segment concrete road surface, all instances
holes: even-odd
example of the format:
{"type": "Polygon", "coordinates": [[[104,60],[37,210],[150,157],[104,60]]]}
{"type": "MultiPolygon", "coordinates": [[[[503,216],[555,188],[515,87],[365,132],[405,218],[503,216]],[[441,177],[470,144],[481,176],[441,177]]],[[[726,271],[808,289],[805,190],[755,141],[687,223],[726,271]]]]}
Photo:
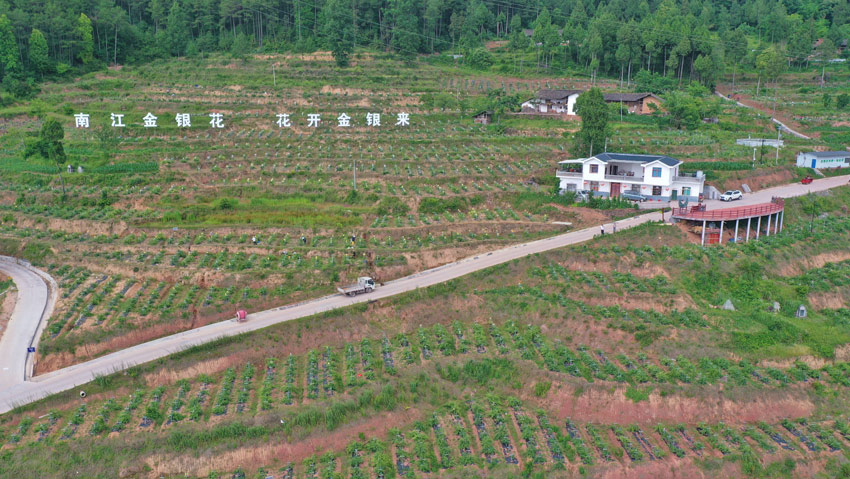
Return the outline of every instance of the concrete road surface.
{"type": "MultiPolygon", "coordinates": [[[[90,381],[97,375],[108,374],[163,357],[186,348],[218,339],[264,328],[272,325],[363,302],[384,298],[451,280],[488,267],[533,254],[587,241],[600,233],[599,225],[585,229],[513,246],[482,254],[385,283],[374,292],[353,297],[334,295],[251,314],[246,322],[224,321],[158,339],[60,370],[42,375],[0,391],[0,413],[49,395],[70,389],[90,381]]],[[[847,184],[850,176],[817,180],[809,185],[791,184],[744,196],[744,200],[733,202],[734,207],[770,201],[773,196],[789,197],[805,194],[810,191],[820,191],[847,184]]],[[[617,222],[618,231],[662,218],[660,212],[655,211],[617,222]]],[[[607,233],[612,232],[612,223],[604,225],[607,233]]],[[[718,202],[713,208],[727,205],[718,202]]]]}
{"type": "Polygon", "coordinates": [[[36,344],[43,328],[52,311],[55,300],[55,283],[47,274],[31,266],[28,262],[5,256],[0,256],[0,271],[11,277],[18,290],[18,297],[8,326],[0,340],[0,390],[5,390],[23,382],[32,372],[32,354],[27,354],[27,348],[36,344]],[[52,284],[53,288],[48,287],[52,284]]]}

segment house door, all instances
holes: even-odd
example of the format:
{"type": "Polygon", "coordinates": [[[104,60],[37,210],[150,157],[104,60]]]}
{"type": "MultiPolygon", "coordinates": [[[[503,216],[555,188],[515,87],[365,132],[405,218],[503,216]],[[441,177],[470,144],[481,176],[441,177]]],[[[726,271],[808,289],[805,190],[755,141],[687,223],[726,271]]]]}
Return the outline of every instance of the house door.
{"type": "Polygon", "coordinates": [[[610,168],[610,175],[617,175],[618,173],[618,165],[611,165],[610,168]]]}
{"type": "Polygon", "coordinates": [[[812,159],[811,166],[812,169],[815,169],[816,167],[816,159],[812,159]]]}
{"type": "Polygon", "coordinates": [[[611,183],[611,187],[610,194],[611,197],[615,197],[620,195],[621,184],[619,183],[611,183]]]}
{"type": "Polygon", "coordinates": [[[676,189],[672,189],[671,194],[671,200],[677,200],[678,196],[678,193],[676,189]]]}

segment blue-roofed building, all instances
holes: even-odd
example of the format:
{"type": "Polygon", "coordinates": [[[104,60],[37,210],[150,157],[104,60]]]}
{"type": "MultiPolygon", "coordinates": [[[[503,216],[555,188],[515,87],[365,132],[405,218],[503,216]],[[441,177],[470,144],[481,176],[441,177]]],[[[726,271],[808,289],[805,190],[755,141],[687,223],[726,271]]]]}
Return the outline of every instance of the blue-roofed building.
{"type": "Polygon", "coordinates": [[[664,155],[653,155],[606,152],[587,158],[572,159],[559,162],[559,167],[556,173],[560,183],[560,189],[567,192],[588,191],[594,195],[606,197],[619,196],[626,192],[639,194],[651,200],[668,201],[685,198],[695,202],[703,192],[705,177],[701,172],[691,173],[679,172],[681,161],[664,155]]]}

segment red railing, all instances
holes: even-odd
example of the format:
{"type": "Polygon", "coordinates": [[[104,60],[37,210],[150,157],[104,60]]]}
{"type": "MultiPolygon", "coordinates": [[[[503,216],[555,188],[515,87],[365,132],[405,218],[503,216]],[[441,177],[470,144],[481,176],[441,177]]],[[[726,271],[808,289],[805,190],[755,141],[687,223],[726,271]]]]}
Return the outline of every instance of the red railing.
{"type": "Polygon", "coordinates": [[[692,220],[707,220],[705,221],[734,220],[744,218],[763,216],[780,212],[784,209],[784,200],[780,198],[773,198],[770,203],[765,203],[751,206],[710,210],[706,211],[703,205],[698,205],[687,208],[673,208],[672,215],[677,218],[692,220]]]}

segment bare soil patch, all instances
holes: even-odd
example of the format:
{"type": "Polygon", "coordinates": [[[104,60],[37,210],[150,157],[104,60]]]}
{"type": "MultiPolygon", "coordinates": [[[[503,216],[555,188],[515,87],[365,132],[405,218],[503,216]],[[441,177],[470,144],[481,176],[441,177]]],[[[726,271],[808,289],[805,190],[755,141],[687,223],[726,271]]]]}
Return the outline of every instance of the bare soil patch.
{"type": "MultiPolygon", "coordinates": [[[[0,337],[1,339],[4,332],[7,327],[17,299],[17,292],[14,286],[12,286],[4,293],[0,292],[1,296],[0,297],[0,337]]],[[[0,276],[0,282],[6,278],[0,276]]]]}
{"type": "Polygon", "coordinates": [[[809,300],[813,309],[838,309],[846,307],[847,303],[845,296],[841,291],[834,291],[830,292],[814,294],[809,295],[809,300]]]}
{"type": "Polygon", "coordinates": [[[636,403],[625,397],[625,388],[619,388],[612,392],[599,386],[585,389],[578,397],[571,388],[563,388],[551,398],[551,408],[558,411],[558,418],[568,417],[581,421],[626,424],[638,423],[653,424],[660,422],[682,422],[689,423],[722,421],[733,424],[761,421],[772,422],[789,417],[804,417],[813,413],[816,407],[806,396],[790,391],[762,391],[753,399],[733,401],[721,396],[722,389],[707,390],[698,398],[685,397],[678,395],[663,397],[657,392],[651,393],[648,400],[636,403]]]}
{"type": "Polygon", "coordinates": [[[681,458],[671,455],[662,461],[645,461],[634,463],[630,461],[607,463],[611,465],[596,476],[601,479],[646,479],[669,478],[696,479],[706,479],[737,478],[741,477],[741,471],[739,466],[732,462],[724,462],[719,470],[713,469],[709,470],[701,468],[691,457],[681,458]]]}
{"type": "Polygon", "coordinates": [[[831,252],[822,253],[815,256],[804,258],[799,261],[787,263],[779,269],[778,274],[785,276],[795,276],[803,273],[808,270],[820,268],[830,263],[834,263],[844,261],[850,259],[850,251],[829,251],[831,252]]]}
{"type": "Polygon", "coordinates": [[[777,170],[769,169],[761,169],[759,170],[740,171],[732,173],[730,177],[717,185],[719,190],[740,189],[742,184],[746,183],[751,189],[755,191],[779,185],[788,184],[792,180],[794,176],[790,170],[786,169],[777,170]]]}
{"type": "MultiPolygon", "coordinates": [[[[341,451],[362,433],[368,437],[378,437],[383,439],[390,428],[421,419],[421,413],[416,409],[411,408],[404,411],[386,413],[345,426],[336,431],[317,433],[297,442],[271,442],[261,445],[241,448],[237,450],[215,453],[209,451],[196,456],[173,456],[169,457],[151,456],[143,460],[151,469],[147,477],[154,478],[165,476],[185,474],[196,477],[207,477],[211,471],[223,471],[233,470],[246,464],[285,464],[289,462],[300,462],[312,455],[329,451],[341,451]]],[[[278,418],[268,417],[257,422],[276,422],[278,418]]]]}

